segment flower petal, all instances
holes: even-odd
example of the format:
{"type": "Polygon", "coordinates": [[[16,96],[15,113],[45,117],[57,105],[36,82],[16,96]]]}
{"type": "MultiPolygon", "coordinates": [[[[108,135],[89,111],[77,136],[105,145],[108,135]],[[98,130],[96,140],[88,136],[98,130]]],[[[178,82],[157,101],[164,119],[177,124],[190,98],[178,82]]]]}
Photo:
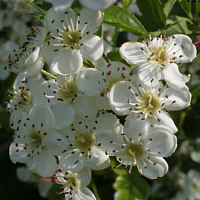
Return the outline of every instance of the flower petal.
{"type": "Polygon", "coordinates": [[[169,86],[173,87],[178,90],[185,86],[185,83],[189,81],[190,80],[190,76],[183,75],[179,72],[178,65],[174,63],[166,65],[163,69],[163,76],[165,80],[169,86]]]}

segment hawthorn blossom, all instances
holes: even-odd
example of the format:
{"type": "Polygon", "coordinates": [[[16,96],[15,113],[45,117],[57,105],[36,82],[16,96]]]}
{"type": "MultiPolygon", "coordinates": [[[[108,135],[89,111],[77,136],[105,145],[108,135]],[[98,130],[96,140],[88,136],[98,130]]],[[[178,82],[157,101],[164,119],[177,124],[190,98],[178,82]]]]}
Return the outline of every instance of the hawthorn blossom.
{"type": "Polygon", "coordinates": [[[43,58],[40,56],[39,51],[40,53],[40,49],[39,47],[35,49],[28,47],[24,48],[20,48],[18,51],[14,50],[14,53],[9,55],[9,63],[8,67],[5,67],[9,70],[7,71],[13,72],[18,74],[17,79],[19,79],[22,77],[30,77],[39,74],[42,68],[43,68],[44,62],[43,58]]]}
{"type": "Polygon", "coordinates": [[[64,138],[58,132],[53,129],[53,124],[55,124],[55,120],[52,112],[49,106],[42,104],[35,104],[31,110],[29,115],[23,112],[17,113],[15,125],[16,129],[16,136],[13,143],[12,141],[9,151],[10,157],[13,163],[26,163],[29,169],[43,177],[47,177],[51,176],[56,172],[57,164],[55,156],[60,156],[64,149],[65,149],[65,145],[61,142],[64,138]]]}
{"type": "Polygon", "coordinates": [[[109,156],[104,154],[106,153],[100,148],[100,144],[96,142],[96,135],[102,132],[107,133],[111,133],[115,135],[119,134],[121,129],[121,125],[117,117],[111,114],[104,114],[95,120],[89,121],[85,120],[85,121],[76,118],[73,125],[69,127],[62,131],[62,135],[67,138],[68,147],[63,155],[60,156],[60,160],[59,164],[65,171],[70,170],[73,172],[77,172],[81,170],[85,167],[89,167],[95,170],[100,170],[108,167],[110,164],[109,156]]]}
{"type": "Polygon", "coordinates": [[[107,155],[111,156],[115,156],[120,163],[117,167],[124,165],[126,169],[130,165],[129,172],[131,174],[132,167],[137,165],[138,170],[140,173],[148,178],[153,179],[164,176],[168,170],[168,166],[166,161],[161,157],[167,157],[171,155],[175,151],[177,144],[176,137],[171,130],[167,127],[158,125],[153,127],[149,126],[143,121],[139,119],[134,115],[129,115],[126,119],[124,126],[124,130],[121,134],[115,135],[108,133],[102,132],[97,135],[97,142],[101,144],[101,148],[105,151],[107,155]]]}
{"type": "Polygon", "coordinates": [[[61,129],[62,129],[72,124],[74,120],[75,115],[83,119],[87,116],[89,121],[90,119],[96,118],[98,111],[98,107],[96,107],[96,100],[92,97],[87,96],[80,92],[77,86],[77,82],[79,77],[79,75],[57,75],[57,79],[55,80],[50,80],[48,83],[49,91],[45,90],[44,94],[47,98],[48,96],[48,101],[52,107],[52,110],[54,114],[56,122],[56,127],[54,128],[61,129]]]}
{"type": "Polygon", "coordinates": [[[66,197],[61,199],[64,200],[75,200],[73,199],[79,200],[83,200],[81,199],[88,200],[96,200],[95,196],[94,195],[86,186],[90,183],[91,177],[91,170],[90,172],[89,168],[84,168],[80,171],[76,173],[74,173],[70,171],[64,171],[63,169],[59,168],[56,172],[54,176],[52,178],[52,182],[55,183],[60,184],[63,186],[58,189],[63,190],[62,192],[56,192],[56,195],[64,194],[65,196],[66,197]]]}
{"type": "Polygon", "coordinates": [[[108,96],[111,89],[117,82],[122,81],[132,81],[136,79],[134,73],[133,75],[133,71],[124,64],[116,61],[114,61],[106,64],[107,65],[102,66],[100,70],[92,68],[85,68],[81,71],[79,80],[78,80],[77,84],[80,90],[81,91],[89,96],[96,96],[97,102],[98,107],[105,109],[111,109],[109,103],[109,101],[108,96]]]}
{"type": "Polygon", "coordinates": [[[190,80],[190,76],[182,75],[179,71],[177,63],[187,63],[192,61],[196,56],[196,47],[192,43],[191,39],[187,35],[177,34],[166,38],[160,38],[156,37],[152,39],[150,35],[150,41],[143,41],[143,43],[135,42],[128,42],[123,44],[119,51],[122,57],[130,64],[134,64],[139,66],[138,71],[138,76],[141,81],[146,85],[150,85],[153,77],[154,79],[153,84],[157,85],[160,79],[164,79],[168,84],[176,89],[180,89],[186,85],[184,84],[190,80]]]}
{"type": "Polygon", "coordinates": [[[63,12],[52,9],[48,10],[46,14],[46,22],[48,27],[50,31],[49,33],[52,39],[48,40],[44,45],[41,50],[44,58],[46,62],[50,64],[51,71],[55,74],[64,74],[62,75],[70,74],[74,74],[78,73],[83,65],[83,59],[96,60],[100,58],[103,53],[103,40],[99,37],[93,34],[98,30],[98,28],[101,24],[103,18],[103,14],[99,11],[92,11],[85,9],[80,10],[77,18],[73,10],[69,8],[63,12]]]}
{"type": "Polygon", "coordinates": [[[125,81],[121,81],[113,85],[109,94],[110,105],[113,111],[120,115],[128,115],[132,113],[137,116],[141,119],[154,126],[156,124],[165,125],[171,128],[174,133],[178,131],[173,121],[170,117],[168,113],[171,110],[180,110],[185,108],[190,105],[191,95],[188,88],[186,86],[179,90],[175,90],[167,85],[163,86],[160,80],[159,86],[153,87],[148,87],[137,82],[136,80],[134,84],[130,82],[125,81]]]}

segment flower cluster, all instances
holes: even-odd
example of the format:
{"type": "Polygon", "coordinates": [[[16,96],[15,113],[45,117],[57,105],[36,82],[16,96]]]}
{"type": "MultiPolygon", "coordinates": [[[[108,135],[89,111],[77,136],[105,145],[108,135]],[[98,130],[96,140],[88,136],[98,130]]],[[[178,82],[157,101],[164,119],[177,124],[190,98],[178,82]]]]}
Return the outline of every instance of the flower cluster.
{"type": "MultiPolygon", "coordinates": [[[[181,34],[173,35],[168,38],[156,37],[146,41],[133,43],[129,42],[122,45],[119,50],[121,56],[129,65],[116,61],[109,61],[97,64],[102,59],[104,50],[103,38],[95,34],[103,21],[103,13],[97,9],[91,10],[83,8],[76,14],[73,9],[69,8],[62,10],[52,8],[47,11],[45,18],[41,18],[40,22],[28,36],[28,40],[19,50],[15,50],[9,57],[9,65],[4,69],[17,74],[13,87],[9,92],[9,99],[7,107],[11,115],[10,124],[15,131],[15,138],[10,147],[10,157],[13,163],[25,163],[29,169],[43,177],[52,177],[52,181],[62,185],[61,189],[65,196],[66,200],[80,199],[89,200],[96,199],[92,192],[86,187],[89,183],[91,178],[91,170],[101,170],[110,166],[110,156],[115,156],[119,163],[116,167],[124,165],[130,174],[133,166],[137,166],[139,173],[150,179],[164,176],[168,170],[168,165],[163,157],[169,157],[177,148],[177,139],[175,135],[177,127],[167,112],[184,109],[190,105],[191,95],[186,84],[191,77],[180,74],[177,63],[184,63],[191,62],[196,56],[196,49],[189,37],[181,34]],[[137,72],[131,68],[132,64],[138,65],[137,72]],[[47,79],[43,78],[42,74],[47,75],[47,79]],[[124,119],[119,121],[119,116],[124,119]],[[95,68],[89,67],[88,63],[95,68]]],[[[83,4],[87,1],[79,0],[83,4]]]]}

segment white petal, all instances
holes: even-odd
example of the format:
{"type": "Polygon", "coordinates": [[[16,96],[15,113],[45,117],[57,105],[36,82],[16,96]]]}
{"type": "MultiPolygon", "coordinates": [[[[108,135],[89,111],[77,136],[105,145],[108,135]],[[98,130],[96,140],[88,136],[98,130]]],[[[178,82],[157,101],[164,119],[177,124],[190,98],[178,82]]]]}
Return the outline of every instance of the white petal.
{"type": "Polygon", "coordinates": [[[81,54],[82,54],[84,59],[93,60],[97,60],[102,56],[104,48],[103,45],[103,39],[102,39],[99,37],[95,35],[88,35],[88,36],[82,39],[81,41],[83,45],[81,49],[80,50],[81,54]]]}
{"type": "Polygon", "coordinates": [[[190,76],[183,75],[179,72],[178,65],[174,63],[166,65],[163,69],[163,76],[165,80],[169,86],[173,87],[178,90],[185,86],[185,83],[189,81],[190,80],[190,76]]]}
{"type": "Polygon", "coordinates": [[[102,91],[102,88],[98,82],[101,78],[101,73],[100,71],[93,68],[84,68],[81,72],[79,78],[77,82],[77,86],[80,91],[89,96],[94,96],[98,94],[102,91]]]}
{"type": "Polygon", "coordinates": [[[174,56],[178,57],[175,61],[176,62],[187,63],[192,61],[196,56],[197,51],[195,45],[192,44],[192,40],[188,36],[180,34],[177,34],[168,38],[169,41],[167,41],[166,46],[172,42],[173,40],[173,44],[171,45],[177,44],[174,50],[172,51],[176,52],[177,50],[177,52],[174,56]],[[178,56],[182,55],[182,57],[180,57],[178,56]],[[174,40],[173,38],[174,36],[174,40]]]}
{"type": "Polygon", "coordinates": [[[73,150],[70,150],[66,152],[60,157],[59,165],[60,163],[61,168],[62,168],[66,171],[70,170],[71,171],[74,173],[75,173],[81,170],[85,167],[84,164],[83,159],[79,158],[80,154],[79,152],[72,153],[73,150]],[[78,159],[78,163],[77,164],[73,164],[77,162],[78,159]]]}
{"type": "Polygon", "coordinates": [[[55,131],[51,131],[51,132],[47,134],[44,138],[44,142],[46,149],[54,155],[59,156],[61,155],[63,151],[67,148],[66,144],[63,143],[64,140],[65,142],[65,138],[57,132],[55,131]]]}
{"type": "Polygon", "coordinates": [[[120,120],[116,117],[117,116],[111,113],[108,113],[104,114],[98,118],[98,125],[96,131],[97,129],[97,135],[99,131],[107,130],[108,129],[112,130],[112,134],[114,135],[118,135],[122,133],[123,133],[123,127],[119,121],[120,120]]]}
{"type": "Polygon", "coordinates": [[[156,156],[161,157],[166,157],[171,155],[175,150],[177,146],[177,138],[169,128],[164,126],[160,126],[156,125],[157,126],[151,127],[149,128],[149,132],[147,136],[144,141],[144,143],[148,143],[145,147],[150,149],[150,155],[152,151],[154,154],[157,153],[156,156]],[[150,140],[151,139],[152,139],[151,142],[149,142],[150,140]]]}
{"type": "Polygon", "coordinates": [[[166,161],[162,158],[158,157],[150,157],[150,159],[145,158],[139,161],[137,167],[138,165],[138,169],[141,174],[150,179],[156,179],[156,178],[164,176],[167,173],[168,169],[168,165],[166,161]],[[144,167],[147,166],[146,168],[144,167]],[[145,162],[145,166],[144,164],[145,162]]]}
{"type": "Polygon", "coordinates": [[[173,88],[169,88],[166,94],[169,97],[164,101],[166,105],[165,108],[165,109],[170,110],[180,110],[185,108],[189,106],[190,106],[191,97],[191,93],[189,91],[188,87],[186,86],[178,90],[174,90],[173,88]]]}
{"type": "Polygon", "coordinates": [[[89,10],[85,8],[84,8],[80,10],[79,15],[80,13],[80,19],[79,17],[80,22],[79,29],[82,30],[83,30],[83,27],[87,26],[86,27],[83,33],[85,34],[85,33],[89,31],[89,34],[94,33],[97,31],[101,24],[103,19],[102,20],[103,16],[102,12],[98,11],[95,11],[89,10]],[[84,23],[88,23],[87,25],[84,23]]]}
{"type": "Polygon", "coordinates": [[[174,133],[176,133],[178,130],[176,126],[171,118],[168,113],[166,113],[162,112],[157,115],[157,116],[159,120],[159,123],[157,119],[153,118],[150,119],[151,126],[152,125],[154,126],[155,124],[162,125],[169,127],[172,131],[174,133]]]}
{"type": "Polygon", "coordinates": [[[30,111],[30,116],[32,124],[33,124],[35,125],[35,129],[39,131],[40,130],[46,132],[48,132],[52,127],[55,122],[55,119],[53,114],[49,106],[42,104],[35,104],[31,110],[30,111]]]}
{"type": "Polygon", "coordinates": [[[84,168],[80,171],[76,173],[76,178],[80,183],[81,185],[86,186],[90,183],[91,179],[91,172],[89,168],[87,167],[84,168]]]}
{"type": "Polygon", "coordinates": [[[147,122],[145,120],[141,120],[141,118],[137,118],[137,115],[135,114],[131,114],[127,116],[125,120],[126,120],[125,124],[124,125],[124,133],[126,134],[128,138],[132,138],[136,143],[138,140],[140,132],[143,136],[148,130],[147,122]]]}
{"type": "Polygon", "coordinates": [[[94,10],[99,10],[104,9],[108,7],[116,2],[116,0],[100,0],[102,1],[96,0],[79,0],[79,1],[84,7],[94,10]]]}
{"type": "Polygon", "coordinates": [[[110,101],[110,105],[114,112],[115,112],[120,115],[126,115],[131,113],[134,106],[129,104],[128,101],[129,99],[130,103],[137,103],[137,101],[135,97],[135,93],[137,93],[137,89],[132,85],[132,83],[125,81],[119,81],[111,87],[111,91],[110,92],[108,95],[108,97],[110,101]],[[130,86],[130,90],[129,88],[130,86]]]}
{"type": "Polygon", "coordinates": [[[144,53],[142,49],[141,51],[141,48],[145,49],[146,47],[143,43],[135,42],[126,42],[120,47],[119,51],[121,55],[122,58],[126,60],[128,64],[135,64],[140,66],[142,64],[147,63],[147,59],[148,59],[146,55],[144,53]]]}
{"type": "Polygon", "coordinates": [[[96,105],[97,107],[102,109],[111,110],[112,109],[110,105],[109,99],[108,99],[107,95],[102,96],[99,94],[97,95],[96,96],[96,105]]]}
{"type": "Polygon", "coordinates": [[[39,56],[40,49],[38,46],[28,57],[25,62],[26,65],[29,65],[34,63],[35,61],[36,63],[36,59],[37,60],[39,56]]]}
{"type": "Polygon", "coordinates": [[[155,65],[155,64],[150,62],[148,63],[143,64],[139,67],[138,72],[138,76],[139,78],[144,84],[149,86],[152,85],[153,87],[158,85],[159,84],[159,80],[162,79],[163,76],[160,68],[159,65],[155,65]],[[153,79],[153,83],[152,81],[153,79]]]}
{"type": "Polygon", "coordinates": [[[106,153],[99,148],[101,147],[93,146],[91,149],[90,154],[91,152],[91,158],[87,160],[85,164],[89,167],[96,170],[101,170],[106,168],[110,166],[110,161],[109,156],[105,154],[106,153]]]}
{"type": "Polygon", "coordinates": [[[91,191],[91,189],[90,191],[87,187],[81,186],[80,186],[78,190],[78,197],[79,195],[80,199],[89,200],[96,200],[95,196],[94,195],[91,191]]]}
{"type": "Polygon", "coordinates": [[[38,155],[36,154],[33,158],[33,164],[30,169],[32,170],[43,177],[49,177],[53,176],[57,168],[57,165],[55,157],[52,154],[45,150],[42,150],[40,154],[38,155]]]}
{"type": "Polygon", "coordinates": [[[86,119],[91,120],[96,117],[98,112],[98,108],[96,106],[96,100],[92,97],[87,96],[85,95],[81,95],[83,96],[78,96],[75,100],[73,104],[76,114],[76,116],[82,119],[88,118],[86,119]]]}
{"type": "Polygon", "coordinates": [[[83,60],[80,51],[68,49],[68,50],[60,52],[56,55],[52,61],[50,68],[54,74],[61,74],[65,75],[70,74],[75,74],[79,72],[83,64],[83,60]]]}
{"type": "Polygon", "coordinates": [[[101,144],[100,147],[105,153],[106,150],[109,156],[113,156],[116,154],[112,152],[114,151],[113,150],[121,149],[121,147],[123,145],[124,141],[123,137],[120,136],[122,135],[113,135],[111,130],[103,130],[101,131],[96,134],[96,138],[97,144],[101,144]],[[121,146],[119,146],[114,143],[120,144],[121,144],[122,145],[121,146]]]}
{"type": "Polygon", "coordinates": [[[53,0],[44,0],[47,2],[52,3],[55,10],[56,11],[61,11],[65,10],[65,9],[70,7],[74,0],[68,0],[66,3],[66,0],[55,0],[57,1],[53,0]]]}
{"type": "Polygon", "coordinates": [[[75,111],[73,107],[70,103],[66,103],[58,102],[52,107],[52,111],[54,115],[55,119],[55,121],[54,128],[58,129],[62,129],[65,128],[73,123],[75,115],[75,111]]]}

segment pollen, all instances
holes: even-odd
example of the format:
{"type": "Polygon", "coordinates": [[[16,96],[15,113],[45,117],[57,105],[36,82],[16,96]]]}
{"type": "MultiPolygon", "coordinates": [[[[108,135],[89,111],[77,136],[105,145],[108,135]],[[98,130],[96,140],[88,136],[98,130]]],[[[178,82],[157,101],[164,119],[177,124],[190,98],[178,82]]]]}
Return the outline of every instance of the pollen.
{"type": "Polygon", "coordinates": [[[28,145],[28,143],[25,143],[26,148],[28,145]]]}
{"type": "Polygon", "coordinates": [[[65,80],[63,81],[64,85],[67,81],[65,80]]]}
{"type": "Polygon", "coordinates": [[[133,163],[133,166],[137,166],[137,164],[135,163],[133,163]]]}
{"type": "Polygon", "coordinates": [[[162,47],[159,47],[158,50],[161,51],[162,49],[162,47]]]}
{"type": "Polygon", "coordinates": [[[76,137],[75,135],[75,139],[78,139],[77,135],[76,137]]]}
{"type": "Polygon", "coordinates": [[[81,138],[84,134],[82,133],[80,133],[81,138]]]}
{"type": "Polygon", "coordinates": [[[148,95],[150,94],[146,93],[144,95],[146,98],[150,96],[148,95]]]}
{"type": "Polygon", "coordinates": [[[148,104],[148,108],[153,109],[154,107],[154,106],[150,104],[149,106],[148,104]]]}
{"type": "Polygon", "coordinates": [[[58,89],[59,92],[63,91],[61,90],[63,89],[58,89]]]}
{"type": "Polygon", "coordinates": [[[64,31],[68,32],[70,30],[68,28],[64,31]]]}
{"type": "Polygon", "coordinates": [[[132,154],[134,152],[130,149],[129,148],[127,152],[130,154],[132,154]]]}
{"type": "Polygon", "coordinates": [[[23,138],[26,138],[26,135],[24,135],[23,138]]]}

